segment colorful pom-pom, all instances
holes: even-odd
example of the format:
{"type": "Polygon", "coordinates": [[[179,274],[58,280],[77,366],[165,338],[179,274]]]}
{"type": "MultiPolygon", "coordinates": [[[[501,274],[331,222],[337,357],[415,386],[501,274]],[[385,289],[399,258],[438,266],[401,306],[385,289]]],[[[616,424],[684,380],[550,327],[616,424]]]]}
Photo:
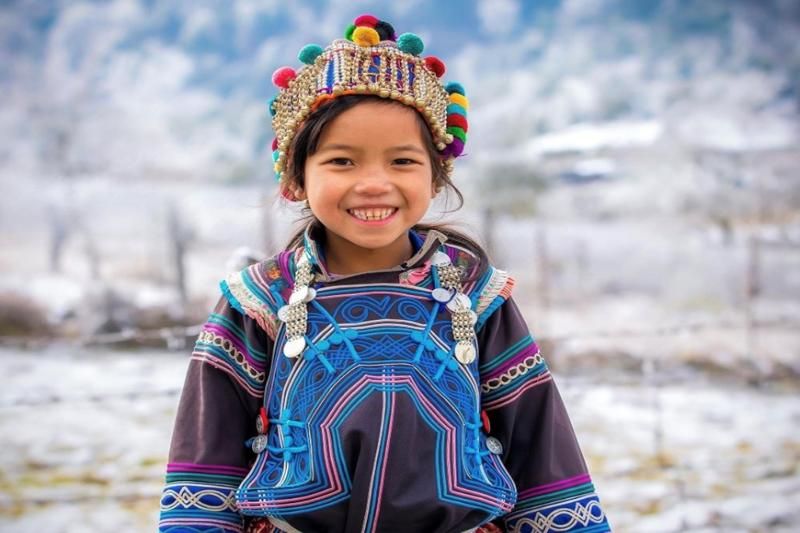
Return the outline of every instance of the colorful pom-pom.
{"type": "Polygon", "coordinates": [[[454,93],[449,95],[449,101],[452,103],[457,104],[461,106],[468,111],[469,105],[467,98],[463,95],[458,93],[454,93]]]}
{"type": "Polygon", "coordinates": [[[274,162],[277,162],[279,158],[280,154],[281,153],[277,150],[274,150],[272,154],[272,158],[274,162]]]}
{"type": "Polygon", "coordinates": [[[449,82],[445,87],[446,92],[450,94],[457,93],[465,96],[465,89],[460,83],[456,82],[449,82]]]}
{"type": "Polygon", "coordinates": [[[424,45],[420,37],[412,33],[404,33],[398,37],[397,42],[398,48],[402,51],[417,56],[421,54],[424,49],[424,45]]]}
{"type": "Polygon", "coordinates": [[[271,144],[271,147],[272,151],[276,151],[278,148],[278,141],[277,137],[275,138],[273,138],[273,140],[271,144]]]}
{"type": "Polygon", "coordinates": [[[467,120],[464,116],[457,114],[452,114],[447,116],[446,123],[447,126],[453,126],[462,128],[466,133],[468,130],[468,125],[467,120]]]}
{"type": "Polygon", "coordinates": [[[395,30],[391,24],[384,21],[380,21],[373,27],[379,34],[382,41],[390,40],[395,41],[397,40],[397,36],[395,30]]]}
{"type": "Polygon", "coordinates": [[[447,115],[454,114],[458,114],[467,117],[467,111],[461,106],[457,104],[451,103],[447,106],[446,111],[447,115]]]}
{"type": "Polygon", "coordinates": [[[461,127],[451,126],[446,128],[447,133],[452,134],[455,138],[459,139],[463,142],[466,142],[467,136],[465,132],[461,127]]]}
{"type": "Polygon", "coordinates": [[[268,104],[268,108],[271,116],[275,116],[277,112],[274,106],[275,103],[277,99],[278,95],[274,95],[269,101],[268,104]]]}
{"type": "Polygon", "coordinates": [[[291,67],[285,66],[279,68],[273,73],[272,78],[273,84],[280,88],[287,88],[290,81],[294,79],[296,75],[295,71],[291,67]]]}
{"type": "Polygon", "coordinates": [[[443,76],[445,72],[445,66],[443,62],[438,58],[434,56],[427,56],[424,61],[428,68],[439,78],[443,76]]]}
{"type": "Polygon", "coordinates": [[[299,51],[298,58],[302,63],[310,65],[313,64],[317,57],[323,52],[323,48],[316,44],[307,44],[299,51]]]}
{"type": "Polygon", "coordinates": [[[380,37],[377,31],[371,27],[359,26],[354,31],[352,37],[353,42],[354,42],[360,46],[364,47],[377,45],[380,41],[380,37]]]}
{"type": "Polygon", "coordinates": [[[373,28],[380,22],[378,18],[372,15],[368,14],[362,14],[355,19],[354,24],[358,27],[363,26],[373,28]]]}
{"type": "Polygon", "coordinates": [[[345,39],[352,41],[352,37],[353,33],[356,28],[356,24],[351,24],[346,28],[345,35],[345,39]]]}
{"type": "Polygon", "coordinates": [[[463,152],[464,147],[464,143],[460,138],[454,137],[452,142],[446,146],[446,147],[441,153],[445,156],[449,156],[456,157],[460,156],[463,152]]]}

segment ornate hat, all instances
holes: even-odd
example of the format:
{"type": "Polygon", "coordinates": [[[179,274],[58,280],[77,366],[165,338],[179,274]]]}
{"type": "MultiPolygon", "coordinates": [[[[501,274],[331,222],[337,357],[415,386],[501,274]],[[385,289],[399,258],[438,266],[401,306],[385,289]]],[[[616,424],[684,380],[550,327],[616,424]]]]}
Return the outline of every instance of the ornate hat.
{"type": "Polygon", "coordinates": [[[444,85],[440,80],[445,71],[445,64],[435,56],[420,57],[425,45],[416,34],[404,33],[398,37],[390,24],[371,15],[361,15],[347,28],[344,39],[336,39],[326,48],[313,44],[304,45],[297,58],[305,65],[297,71],[290,67],[279,67],[271,78],[280,91],[269,103],[273,129],[276,136],[272,144],[274,168],[283,195],[290,200],[297,200],[287,186],[286,165],[288,152],[294,137],[309,114],[325,102],[345,94],[369,94],[392,99],[414,108],[424,117],[441,156],[448,175],[452,173],[453,160],[462,154],[468,131],[467,117],[468,102],[463,86],[455,81],[444,85]]]}

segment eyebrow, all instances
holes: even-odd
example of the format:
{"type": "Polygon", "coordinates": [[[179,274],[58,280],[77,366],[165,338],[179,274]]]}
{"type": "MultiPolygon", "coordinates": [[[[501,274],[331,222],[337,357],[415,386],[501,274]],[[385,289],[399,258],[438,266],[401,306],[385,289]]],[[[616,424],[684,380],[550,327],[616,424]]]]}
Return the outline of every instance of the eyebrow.
{"type": "MultiPolygon", "coordinates": [[[[323,152],[337,150],[341,150],[355,152],[359,152],[362,150],[357,147],[345,144],[332,143],[334,144],[326,144],[317,151],[318,153],[323,152]]],[[[385,151],[388,152],[393,152],[410,151],[425,155],[428,152],[415,145],[407,144],[391,147],[385,151]]]]}

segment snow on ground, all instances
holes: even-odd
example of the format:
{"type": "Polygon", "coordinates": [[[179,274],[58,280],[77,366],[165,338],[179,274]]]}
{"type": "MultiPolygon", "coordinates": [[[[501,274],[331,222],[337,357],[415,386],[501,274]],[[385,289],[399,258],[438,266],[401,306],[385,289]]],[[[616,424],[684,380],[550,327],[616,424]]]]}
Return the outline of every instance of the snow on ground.
{"type": "MultiPolygon", "coordinates": [[[[685,372],[666,375],[611,372],[580,376],[561,374],[556,375],[599,492],[616,532],[790,532],[800,525],[800,440],[796,430],[800,415],[796,384],[788,389],[743,387],[710,380],[701,374],[685,372]]],[[[159,497],[175,409],[188,358],[188,352],[117,352],[54,346],[36,353],[0,348],[0,372],[6,379],[0,394],[0,433],[5,441],[0,454],[0,531],[95,532],[154,531],[159,497]]]]}

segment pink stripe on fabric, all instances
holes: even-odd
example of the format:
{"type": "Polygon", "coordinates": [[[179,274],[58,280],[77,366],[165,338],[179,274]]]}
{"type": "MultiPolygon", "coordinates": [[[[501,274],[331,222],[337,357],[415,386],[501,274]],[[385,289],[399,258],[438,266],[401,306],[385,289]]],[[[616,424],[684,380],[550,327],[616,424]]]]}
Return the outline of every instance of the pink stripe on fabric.
{"type": "Polygon", "coordinates": [[[239,340],[234,333],[227,328],[219,324],[206,324],[205,329],[213,332],[230,340],[243,355],[250,365],[259,371],[263,372],[265,368],[265,363],[257,361],[252,358],[246,345],[239,340]]]}
{"type": "MultiPolygon", "coordinates": [[[[382,495],[384,486],[387,461],[383,461],[380,477],[380,484],[378,487],[377,497],[375,507],[376,511],[373,520],[373,525],[372,532],[376,531],[380,509],[381,509],[382,495]]],[[[387,432],[385,450],[385,456],[388,457],[390,448],[396,401],[396,394],[392,391],[392,403],[390,409],[387,432]]]]}
{"type": "Polygon", "coordinates": [[[536,386],[552,380],[552,375],[548,372],[526,383],[507,396],[503,396],[485,403],[483,407],[486,410],[492,410],[506,405],[516,400],[526,391],[536,386]]]}
{"type": "Polygon", "coordinates": [[[553,492],[591,482],[590,474],[583,474],[555,482],[538,486],[518,493],[518,498],[527,498],[546,493],[553,492]]]}
{"type": "Polygon", "coordinates": [[[242,467],[238,467],[226,465],[210,464],[182,463],[176,463],[167,463],[167,472],[175,472],[177,471],[228,474],[243,475],[247,473],[249,469],[242,467]]]}
{"type": "Polygon", "coordinates": [[[189,359],[198,361],[204,364],[207,364],[224,372],[237,381],[250,395],[258,398],[262,397],[263,390],[252,387],[249,383],[236,372],[230,366],[227,362],[220,362],[216,359],[211,357],[204,352],[193,351],[189,359]]]}
{"type": "Polygon", "coordinates": [[[497,368],[481,376],[482,381],[486,381],[504,373],[510,368],[520,363],[527,357],[535,354],[540,350],[534,341],[531,344],[527,345],[519,351],[519,352],[497,368]]]}

